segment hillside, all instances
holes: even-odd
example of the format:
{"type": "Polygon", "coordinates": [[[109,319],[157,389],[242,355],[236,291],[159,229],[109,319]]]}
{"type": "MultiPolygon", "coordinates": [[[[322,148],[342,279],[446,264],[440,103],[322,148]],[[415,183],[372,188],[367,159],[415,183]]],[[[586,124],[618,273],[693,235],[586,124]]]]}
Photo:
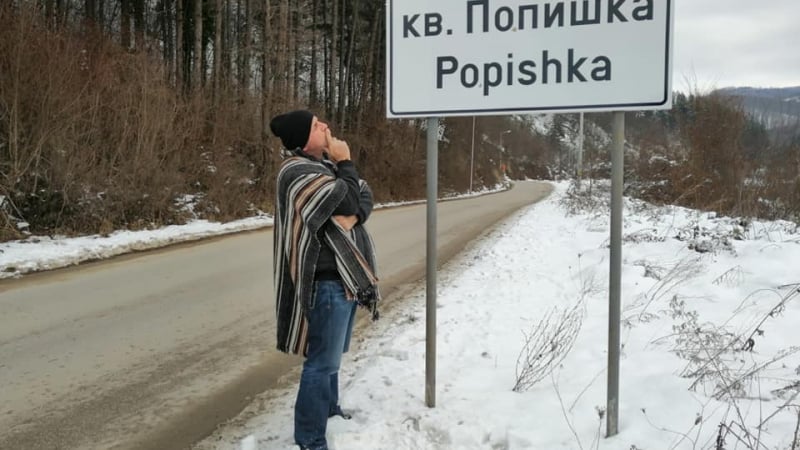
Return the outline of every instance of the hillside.
{"type": "Polygon", "coordinates": [[[740,101],[746,112],[762,123],[769,129],[777,129],[795,126],[800,124],[800,86],[783,88],[764,88],[746,87],[726,88],[718,90],[718,93],[735,98],[740,101]]]}

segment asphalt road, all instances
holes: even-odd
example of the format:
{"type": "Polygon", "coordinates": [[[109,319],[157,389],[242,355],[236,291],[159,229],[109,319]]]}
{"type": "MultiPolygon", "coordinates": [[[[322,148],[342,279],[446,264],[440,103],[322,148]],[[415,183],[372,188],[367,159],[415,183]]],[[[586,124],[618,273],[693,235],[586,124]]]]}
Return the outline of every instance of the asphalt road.
{"type": "MultiPolygon", "coordinates": [[[[210,434],[218,424],[236,415],[254,395],[270,388],[300,360],[274,351],[274,301],[272,293],[272,228],[182,245],[0,282],[0,449],[168,449],[184,448],[210,434]]],[[[398,299],[403,288],[425,275],[425,204],[375,211],[367,225],[375,238],[382,289],[387,304],[398,299]]],[[[521,207],[536,202],[550,193],[550,185],[524,181],[507,192],[439,203],[438,228],[439,264],[452,257],[470,241],[521,207]]]]}

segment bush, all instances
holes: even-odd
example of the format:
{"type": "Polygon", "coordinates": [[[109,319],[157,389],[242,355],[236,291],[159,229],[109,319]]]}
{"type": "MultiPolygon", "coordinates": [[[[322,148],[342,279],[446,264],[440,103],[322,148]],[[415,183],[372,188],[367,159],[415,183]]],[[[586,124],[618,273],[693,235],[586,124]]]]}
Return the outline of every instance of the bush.
{"type": "Polygon", "coordinates": [[[29,222],[32,234],[70,233],[95,233],[107,228],[139,228],[184,222],[186,215],[174,202],[181,194],[201,192],[220,220],[245,216],[253,206],[267,208],[272,191],[268,173],[256,173],[255,167],[267,167],[265,153],[260,151],[260,126],[258,108],[239,105],[236,98],[225,97],[214,108],[201,94],[186,98],[176,93],[168,81],[160,60],[145,53],[130,53],[100,35],[83,35],[65,30],[55,32],[42,25],[40,18],[23,10],[12,15],[6,8],[0,11],[0,166],[4,175],[0,182],[0,193],[10,205],[2,211],[3,238],[17,237],[8,224],[16,220],[29,222]]]}

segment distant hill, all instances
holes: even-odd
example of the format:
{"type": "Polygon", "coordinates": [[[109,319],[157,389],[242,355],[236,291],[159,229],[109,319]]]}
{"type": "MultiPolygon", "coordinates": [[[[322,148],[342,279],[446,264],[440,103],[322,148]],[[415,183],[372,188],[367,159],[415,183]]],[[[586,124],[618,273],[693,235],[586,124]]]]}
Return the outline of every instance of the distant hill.
{"type": "Polygon", "coordinates": [[[783,88],[762,88],[746,87],[726,88],[717,90],[717,92],[738,99],[747,113],[764,124],[769,129],[777,129],[800,126],[800,86],[783,88]]]}

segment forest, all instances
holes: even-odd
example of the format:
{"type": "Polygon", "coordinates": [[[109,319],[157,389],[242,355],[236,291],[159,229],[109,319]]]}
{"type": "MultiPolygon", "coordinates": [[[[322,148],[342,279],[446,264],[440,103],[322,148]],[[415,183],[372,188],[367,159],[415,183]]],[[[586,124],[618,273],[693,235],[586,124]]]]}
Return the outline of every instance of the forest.
{"type": "MultiPolygon", "coordinates": [[[[373,0],[5,0],[0,6],[0,241],[55,234],[104,234],[120,229],[140,229],[182,223],[195,218],[224,221],[272,211],[275,171],[280,163],[280,141],[269,133],[270,117],[290,109],[310,109],[330,124],[336,135],[348,141],[361,177],[369,181],[378,202],[419,199],[425,194],[425,119],[386,120],[385,2],[373,0]]],[[[738,215],[800,220],[800,118],[777,126],[748,111],[740,98],[725,92],[675,92],[672,110],[626,113],[626,193],[658,203],[672,203],[738,215]]],[[[507,179],[607,178],[610,161],[608,151],[611,117],[608,113],[586,114],[581,171],[577,169],[578,114],[463,117],[441,120],[439,175],[441,197],[496,185],[507,179]]]]}

